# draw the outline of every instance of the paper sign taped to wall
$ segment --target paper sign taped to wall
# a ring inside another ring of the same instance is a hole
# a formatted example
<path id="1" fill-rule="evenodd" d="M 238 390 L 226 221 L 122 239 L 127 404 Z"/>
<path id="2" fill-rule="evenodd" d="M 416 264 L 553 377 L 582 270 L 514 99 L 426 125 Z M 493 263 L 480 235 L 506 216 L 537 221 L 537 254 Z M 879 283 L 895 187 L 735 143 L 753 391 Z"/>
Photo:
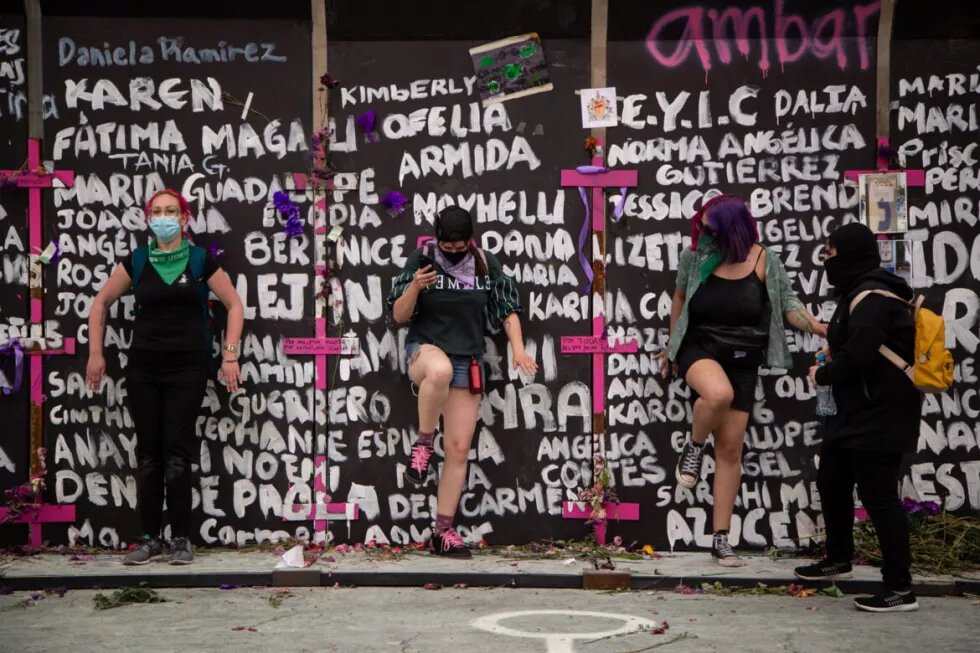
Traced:
<path id="1" fill-rule="evenodd" d="M 477 80 L 477 87 L 484 106 L 529 95 L 552 90 L 552 86 L 540 39 L 537 33 L 527 33 L 475 47 L 469 50 Z"/>
<path id="2" fill-rule="evenodd" d="M 582 127 L 588 129 L 602 127 L 615 127 L 618 123 L 616 90 L 613 86 L 605 88 L 594 88 L 584 89 L 579 93 L 582 117 Z"/>

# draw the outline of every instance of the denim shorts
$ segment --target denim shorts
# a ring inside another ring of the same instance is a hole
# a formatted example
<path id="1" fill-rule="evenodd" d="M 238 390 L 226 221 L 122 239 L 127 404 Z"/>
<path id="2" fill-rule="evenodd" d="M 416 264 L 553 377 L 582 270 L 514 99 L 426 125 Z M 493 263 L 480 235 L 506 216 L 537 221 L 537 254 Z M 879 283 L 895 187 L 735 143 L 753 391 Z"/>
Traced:
<path id="1" fill-rule="evenodd" d="M 464 355 L 449 355 L 453 370 L 453 375 L 450 383 L 450 387 L 457 388 L 469 389 L 469 369 L 471 360 L 474 356 Z M 413 341 L 406 342 L 405 354 L 406 358 L 406 362 L 411 361 L 413 355 L 420 348 L 421 344 Z M 480 366 L 482 383 L 481 386 L 485 389 L 486 374 L 484 367 L 484 360 L 483 355 L 477 355 L 476 357 Z"/>

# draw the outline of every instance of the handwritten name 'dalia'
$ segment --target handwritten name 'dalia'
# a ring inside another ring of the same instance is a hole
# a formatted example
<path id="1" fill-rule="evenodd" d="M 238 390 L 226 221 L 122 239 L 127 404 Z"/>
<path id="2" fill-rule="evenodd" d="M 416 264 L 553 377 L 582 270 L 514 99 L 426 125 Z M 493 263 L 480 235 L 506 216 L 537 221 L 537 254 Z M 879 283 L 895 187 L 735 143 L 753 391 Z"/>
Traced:
<path id="1" fill-rule="evenodd" d="M 241 46 L 222 41 L 211 47 L 196 47 L 188 45 L 183 37 L 162 37 L 157 38 L 154 46 L 140 45 L 131 40 L 123 45 L 113 45 L 107 42 L 94 46 L 78 45 L 73 38 L 63 37 L 58 39 L 58 60 L 61 67 L 71 64 L 86 67 L 119 67 L 153 64 L 158 61 L 192 64 L 248 62 L 246 63 L 267 62 L 281 63 L 287 61 L 287 56 L 276 54 L 276 43 L 248 42 Z"/>

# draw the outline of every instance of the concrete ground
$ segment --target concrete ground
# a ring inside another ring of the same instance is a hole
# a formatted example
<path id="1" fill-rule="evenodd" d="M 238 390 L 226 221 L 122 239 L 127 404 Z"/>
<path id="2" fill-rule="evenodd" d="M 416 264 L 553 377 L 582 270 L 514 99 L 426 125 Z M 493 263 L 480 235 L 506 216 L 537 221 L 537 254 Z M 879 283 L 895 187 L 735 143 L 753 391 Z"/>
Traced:
<path id="1" fill-rule="evenodd" d="M 920 612 L 879 615 L 856 612 L 850 598 L 694 595 L 686 596 L 667 591 L 587 592 L 582 590 L 449 588 L 438 590 L 387 588 L 319 588 L 161 589 L 167 603 L 132 605 L 95 611 L 92 590 L 70 590 L 62 597 L 52 593 L 25 606 L 26 591 L 0 597 L 0 650 L 26 652 L 153 651 L 371 652 L 414 653 L 446 651 L 532 653 L 675 651 L 799 651 L 809 653 L 828 651 L 931 651 L 974 653 L 980 649 L 980 605 L 975 598 L 920 598 Z M 608 636 L 623 627 L 632 633 Z M 667 625 L 662 635 L 649 631 Z"/>
<path id="2" fill-rule="evenodd" d="M 451 585 L 462 582 L 472 585 L 547 588 L 582 588 L 582 572 L 594 566 L 582 554 L 549 559 L 522 558 L 520 552 L 497 549 L 488 553 L 477 553 L 471 561 L 460 561 L 414 552 L 393 559 L 377 552 L 326 552 L 309 568 L 318 572 L 320 586 L 342 585 L 404 587 L 420 587 L 429 582 Z M 217 587 L 223 584 L 273 585 L 272 569 L 280 559 L 276 553 L 256 551 L 230 551 L 226 549 L 198 549 L 194 565 L 177 567 L 160 562 L 137 567 L 122 566 L 120 552 L 91 555 L 60 555 L 49 553 L 26 557 L 0 557 L 0 585 L 25 590 L 64 586 L 74 589 L 116 588 L 146 583 L 152 587 Z M 745 555 L 746 566 L 730 570 L 717 566 L 708 553 L 678 553 L 642 560 L 614 559 L 618 571 L 629 571 L 633 589 L 669 589 L 680 583 L 695 587 L 707 582 L 746 587 L 762 583 L 771 586 L 796 583 L 792 569 L 813 560 L 783 557 L 772 559 L 763 555 Z M 918 593 L 928 595 L 980 594 L 980 571 L 957 576 L 913 575 Z M 838 584 L 845 593 L 876 591 L 881 571 L 871 566 L 855 566 L 852 580 Z"/>

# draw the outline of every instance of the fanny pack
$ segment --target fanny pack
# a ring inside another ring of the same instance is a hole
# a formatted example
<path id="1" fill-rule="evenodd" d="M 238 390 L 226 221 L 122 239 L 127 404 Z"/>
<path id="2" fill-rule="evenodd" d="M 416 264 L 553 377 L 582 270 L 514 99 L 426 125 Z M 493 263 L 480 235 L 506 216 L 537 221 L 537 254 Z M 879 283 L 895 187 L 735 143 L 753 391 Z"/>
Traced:
<path id="1" fill-rule="evenodd" d="M 762 328 L 750 326 L 697 325 L 694 330 L 696 336 L 707 343 L 727 348 L 746 352 L 750 354 L 762 354 L 768 345 L 768 332 Z"/>

